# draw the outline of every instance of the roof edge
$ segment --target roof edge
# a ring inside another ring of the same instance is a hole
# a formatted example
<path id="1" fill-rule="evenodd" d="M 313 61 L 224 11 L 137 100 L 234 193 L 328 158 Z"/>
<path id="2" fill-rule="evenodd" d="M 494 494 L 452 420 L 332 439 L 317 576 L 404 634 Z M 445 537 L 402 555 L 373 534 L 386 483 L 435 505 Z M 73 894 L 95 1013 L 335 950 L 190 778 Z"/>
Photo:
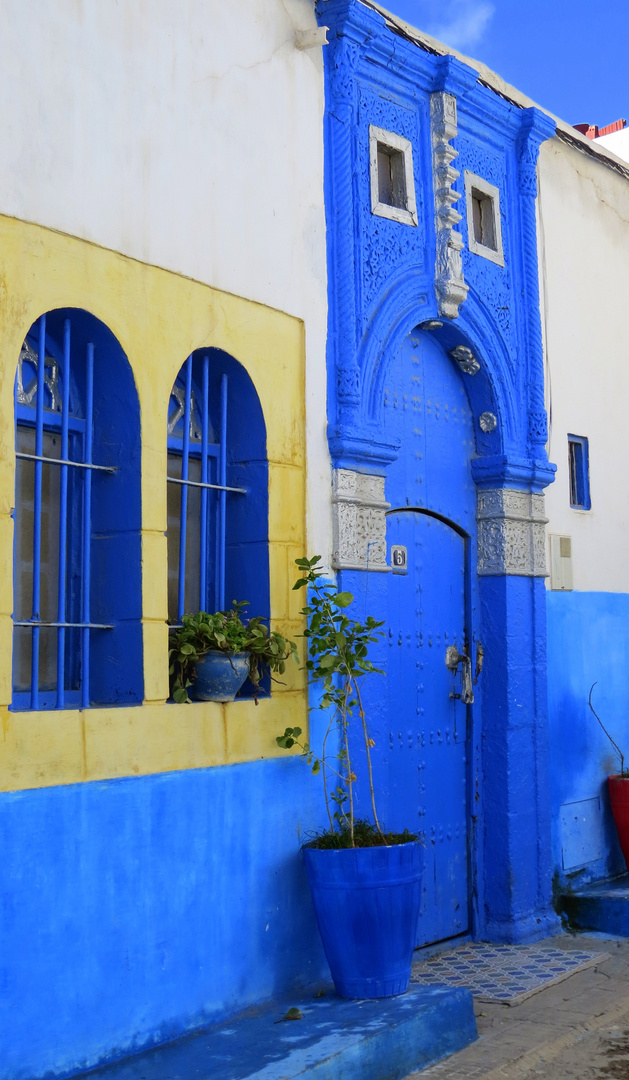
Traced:
<path id="1" fill-rule="evenodd" d="M 515 88 L 483 63 L 465 55 L 412 26 L 372 0 L 357 0 L 361 5 L 377 12 L 382 16 L 389 27 L 412 43 L 428 52 L 438 55 L 450 55 L 478 72 L 480 83 L 520 108 L 536 108 L 552 119 L 556 126 L 556 136 L 563 142 L 597 160 L 629 180 L 629 165 L 605 147 L 596 145 L 572 126 Z"/>

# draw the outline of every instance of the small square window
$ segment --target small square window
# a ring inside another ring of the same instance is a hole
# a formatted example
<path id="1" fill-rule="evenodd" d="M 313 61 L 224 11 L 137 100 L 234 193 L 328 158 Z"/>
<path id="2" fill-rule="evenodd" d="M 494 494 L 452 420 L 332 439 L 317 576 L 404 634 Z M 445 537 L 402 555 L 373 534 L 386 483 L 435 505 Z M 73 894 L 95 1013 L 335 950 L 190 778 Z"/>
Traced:
<path id="1" fill-rule="evenodd" d="M 491 198 L 475 188 L 472 188 L 473 229 L 475 241 L 479 244 L 496 252 L 496 244 L 494 223 L 493 202 Z"/>
<path id="2" fill-rule="evenodd" d="M 400 209 L 406 209 L 406 188 L 404 166 L 404 156 L 402 152 L 391 148 L 381 143 L 377 143 L 378 180 L 379 202 Z"/>
<path id="3" fill-rule="evenodd" d="M 501 233 L 499 193 L 498 188 L 484 180 L 466 171 L 465 176 L 465 183 L 468 229 L 468 244 L 471 251 L 503 266 L 504 262 Z"/>
<path id="4" fill-rule="evenodd" d="M 568 434 L 569 483 L 570 487 L 570 504 L 572 508 L 587 510 L 591 509 L 590 487 L 589 480 L 589 451 L 587 438 Z"/>
<path id="5" fill-rule="evenodd" d="M 370 145 L 370 162 L 371 208 L 373 214 L 411 225 L 417 225 L 417 219 L 412 158 L 412 146 L 409 139 L 370 125 L 369 133 Z"/>

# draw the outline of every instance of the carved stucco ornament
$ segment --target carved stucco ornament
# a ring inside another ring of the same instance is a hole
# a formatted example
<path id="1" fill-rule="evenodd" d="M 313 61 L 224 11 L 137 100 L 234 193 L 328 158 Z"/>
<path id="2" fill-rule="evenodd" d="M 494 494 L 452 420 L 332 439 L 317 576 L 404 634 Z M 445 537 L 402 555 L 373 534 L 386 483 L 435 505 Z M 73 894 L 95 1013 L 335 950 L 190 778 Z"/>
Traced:
<path id="1" fill-rule="evenodd" d="M 469 375 L 475 375 L 480 369 L 480 364 L 470 349 L 463 345 L 459 345 L 450 351 L 450 355 L 458 365 L 462 372 Z"/>
<path id="2" fill-rule="evenodd" d="M 25 339 L 19 356 L 17 370 L 17 400 L 19 404 L 31 405 L 36 397 L 37 389 L 37 377 L 39 360 L 38 355 Z M 55 359 L 45 356 L 44 369 L 44 383 L 50 394 L 52 411 L 60 412 L 62 405 L 59 387 L 59 367 Z M 37 372 L 25 388 L 23 384 L 23 362 L 28 362 Z"/>
<path id="3" fill-rule="evenodd" d="M 479 426 L 484 433 L 491 433 L 497 428 L 497 416 L 491 412 L 487 411 L 480 414 L 479 419 Z"/>
<path id="4" fill-rule="evenodd" d="M 453 319 L 458 316 L 460 304 L 466 299 L 468 288 L 464 281 L 461 254 L 464 241 L 462 234 L 455 229 L 461 220 L 461 215 L 453 206 L 461 196 L 452 186 L 461 173 L 451 164 L 458 155 L 458 151 L 451 145 L 451 141 L 458 134 L 456 100 L 453 95 L 440 91 L 431 94 L 431 133 L 436 235 L 435 287 L 439 315 Z"/>
<path id="5" fill-rule="evenodd" d="M 496 575 L 547 576 L 546 565 L 545 527 L 546 521 L 543 495 L 505 488 L 478 491 L 478 573 L 483 576 Z"/>
<path id="6" fill-rule="evenodd" d="M 171 398 L 175 398 L 176 406 L 169 415 L 167 427 L 168 435 L 173 435 L 178 424 L 185 414 L 185 399 L 186 401 L 185 389 L 176 382 L 171 390 Z M 195 396 L 194 391 L 191 391 L 190 405 L 189 434 L 191 440 L 198 442 L 202 440 L 202 434 L 196 419 L 197 413 Z M 210 441 L 214 442 L 213 432 L 210 436 Z"/>
<path id="7" fill-rule="evenodd" d="M 390 505 L 384 498 L 385 477 L 363 474 L 345 469 L 334 469 L 333 474 L 333 553 L 332 564 L 334 569 L 356 569 L 378 571 L 388 571 L 386 537 L 386 511 Z"/>

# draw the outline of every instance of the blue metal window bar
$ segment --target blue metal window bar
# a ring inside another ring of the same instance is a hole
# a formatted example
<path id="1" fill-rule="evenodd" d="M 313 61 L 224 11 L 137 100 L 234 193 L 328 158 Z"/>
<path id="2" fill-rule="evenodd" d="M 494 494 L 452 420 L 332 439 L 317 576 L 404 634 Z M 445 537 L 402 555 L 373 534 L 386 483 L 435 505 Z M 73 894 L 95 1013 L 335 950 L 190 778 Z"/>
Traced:
<path id="1" fill-rule="evenodd" d="M 90 610 L 91 561 L 91 493 L 93 472 L 114 473 L 117 468 L 94 463 L 92 459 L 93 437 L 94 345 L 90 343 L 86 346 L 84 419 L 70 412 L 71 361 L 71 319 L 64 320 L 62 364 L 47 355 L 46 314 L 38 320 L 36 352 L 26 339 L 20 358 L 15 388 L 16 460 L 33 462 L 34 474 L 32 544 L 32 613 L 29 619 L 14 619 L 14 628 L 28 628 L 31 632 L 30 695 L 14 694 L 14 707 L 51 707 L 53 695 L 56 709 L 78 705 L 86 709 L 90 704 L 89 652 L 91 631 L 113 629 L 111 625 L 92 622 Z M 43 619 L 41 614 L 42 553 L 42 485 L 44 468 L 58 468 L 60 472 L 58 516 L 57 620 Z M 82 479 L 82 520 L 79 560 L 81 585 L 80 620 L 68 619 L 68 520 L 69 510 L 68 491 L 70 470 L 75 470 Z M 41 630 L 56 630 L 57 644 L 56 671 L 56 693 L 42 693 L 40 689 L 40 640 Z M 78 631 L 81 638 L 81 667 L 79 679 L 79 695 L 66 689 L 66 631 Z M 35 453 L 19 451 L 18 431 L 35 427 Z M 44 454 L 44 432 L 60 433 L 60 454 L 59 458 Z M 35 377 L 26 388 L 23 384 L 23 364 L 25 360 L 35 369 Z M 70 436 L 77 455 L 70 457 Z M 44 406 L 47 391 L 50 399 L 50 409 Z M 16 515 L 20 509 L 16 502 Z"/>
<path id="2" fill-rule="evenodd" d="M 167 475 L 167 483 L 181 486 L 179 514 L 179 537 L 176 621 L 180 622 L 185 612 L 186 584 L 188 565 L 187 549 L 189 518 L 189 491 L 197 488 L 200 494 L 198 529 L 199 535 L 198 610 L 208 610 L 212 592 L 214 610 L 223 610 L 225 606 L 225 566 L 227 523 L 227 494 L 246 494 L 246 489 L 227 485 L 227 429 L 228 375 L 223 373 L 220 380 L 219 435 L 216 443 L 210 419 L 210 359 L 208 355 L 201 357 L 201 394 L 193 386 L 193 354 L 187 358 L 171 394 L 175 404 L 168 419 L 168 454 L 181 458 L 180 476 Z M 210 534 L 215 531 L 213 572 L 210 576 Z M 200 480 L 191 479 L 190 466 L 195 461 L 200 467 Z"/>

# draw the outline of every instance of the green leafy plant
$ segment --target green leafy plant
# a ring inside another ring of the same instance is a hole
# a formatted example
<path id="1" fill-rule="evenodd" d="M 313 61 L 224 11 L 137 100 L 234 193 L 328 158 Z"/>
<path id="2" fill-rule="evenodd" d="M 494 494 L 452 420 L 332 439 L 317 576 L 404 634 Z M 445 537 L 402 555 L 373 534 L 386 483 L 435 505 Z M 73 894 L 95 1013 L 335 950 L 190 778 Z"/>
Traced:
<path id="1" fill-rule="evenodd" d="M 233 601 L 231 609 L 214 613 L 201 612 L 183 615 L 182 625 L 171 630 L 169 649 L 169 671 L 171 696 L 175 702 L 190 702 L 188 690 L 194 681 L 198 662 L 211 651 L 218 651 L 227 655 L 244 652 L 249 654 L 249 677 L 253 685 L 257 704 L 259 686 L 264 670 L 268 668 L 272 673 L 283 674 L 290 655 L 298 660 L 296 644 L 276 631 L 270 631 L 260 616 L 244 621 L 242 615 L 249 601 Z"/>
<path id="2" fill-rule="evenodd" d="M 309 588 L 308 602 L 300 613 L 307 617 L 308 625 L 303 635 L 307 640 L 308 657 L 305 665 L 311 680 L 322 684 L 322 698 L 317 708 L 330 711 L 330 719 L 323 741 L 321 757 L 316 756 L 309 744 L 301 741 L 302 729 L 289 726 L 275 741 L 285 750 L 297 745 L 314 773 L 322 775 L 326 808 L 330 825 L 329 831 L 312 841 L 313 846 L 330 847 L 370 846 L 411 841 L 417 838 L 411 834 L 385 834 L 381 828 L 376 809 L 371 754 L 375 744 L 368 731 L 361 690 L 364 678 L 382 673 L 368 658 L 369 647 L 383 636 L 382 623 L 369 615 L 363 623 L 351 619 L 345 611 L 355 599 L 351 593 L 339 591 L 320 571 L 320 556 L 295 560 L 301 574 L 293 589 Z M 357 781 L 350 755 L 350 726 L 357 720 L 365 747 L 373 823 L 355 820 L 353 784 Z M 336 754 L 328 755 L 327 746 L 332 729 L 339 730 L 340 746 Z"/>

